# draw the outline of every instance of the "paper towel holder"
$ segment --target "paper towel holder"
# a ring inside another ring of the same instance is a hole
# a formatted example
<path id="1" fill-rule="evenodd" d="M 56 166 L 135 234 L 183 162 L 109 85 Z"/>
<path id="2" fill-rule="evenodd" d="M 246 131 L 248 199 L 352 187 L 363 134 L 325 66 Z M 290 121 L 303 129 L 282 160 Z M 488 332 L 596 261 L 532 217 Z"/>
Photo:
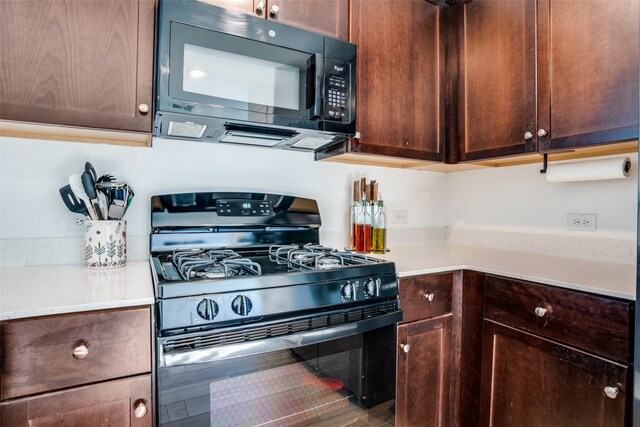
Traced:
<path id="1" fill-rule="evenodd" d="M 541 174 L 546 174 L 548 165 L 548 157 L 547 153 L 544 153 L 543 156 L 543 167 L 540 171 Z M 625 167 L 626 169 L 626 164 Z"/>

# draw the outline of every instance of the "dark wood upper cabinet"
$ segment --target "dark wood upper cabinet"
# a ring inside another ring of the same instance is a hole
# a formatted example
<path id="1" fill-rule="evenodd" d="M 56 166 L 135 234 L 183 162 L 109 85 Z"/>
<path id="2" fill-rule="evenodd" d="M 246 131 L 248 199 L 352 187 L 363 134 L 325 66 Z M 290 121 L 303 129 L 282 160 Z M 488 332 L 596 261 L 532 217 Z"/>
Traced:
<path id="1" fill-rule="evenodd" d="M 340 39 L 347 40 L 348 36 L 349 19 L 348 15 L 349 11 L 349 0 L 324 0 L 320 1 L 300 0 L 269 0 L 267 6 L 267 19 L 274 20 L 286 24 L 303 28 Z M 272 11 L 274 6 L 278 8 L 278 12 L 274 14 Z"/>
<path id="2" fill-rule="evenodd" d="M 443 427 L 449 425 L 451 346 L 451 314 L 426 320 L 400 325 L 398 329 L 398 336 L 399 346 L 397 359 L 398 363 L 397 371 L 396 422 L 397 427 L 406 427 L 419 426 L 424 427 L 439 426 Z"/>
<path id="3" fill-rule="evenodd" d="M 357 129 L 361 135 L 361 139 L 351 141 L 346 148 L 348 152 L 384 155 L 416 159 L 444 161 L 444 31 L 441 19 L 447 6 L 420 0 L 351 0 L 351 41 L 357 45 Z"/>
<path id="4" fill-rule="evenodd" d="M 638 138 L 639 78 L 639 48 L 640 30 L 639 13 L 640 3 L 636 0 L 588 0 L 584 1 L 538 0 L 539 29 L 538 34 L 538 101 L 538 128 L 547 132 L 547 136 L 540 138 L 539 147 L 540 151 L 566 148 Z"/>
<path id="5" fill-rule="evenodd" d="M 638 138 L 639 70 L 639 2 L 635 0 L 602 1 L 530 0 L 499 1 L 495 0 L 473 0 L 462 5 L 458 38 L 458 53 L 460 64 L 458 71 L 457 139 L 460 161 L 469 161 L 628 140 Z"/>
<path id="6" fill-rule="evenodd" d="M 536 146 L 534 137 L 536 114 L 535 46 L 536 40 L 536 0 L 495 1 L 489 0 L 475 0 L 459 5 L 463 9 L 456 12 L 462 14 L 458 38 L 461 69 L 459 74 L 458 127 L 460 161 L 465 161 L 535 152 Z"/>
<path id="7" fill-rule="evenodd" d="M 324 0 L 320 1 L 304 0 L 198 0 L 221 7 L 238 11 L 297 27 L 344 40 L 348 40 L 349 16 L 349 0 Z"/>
<path id="8" fill-rule="evenodd" d="M 107 1 L 55 0 L 29 1 L 9 0 L 0 2 L 0 118 L 7 120 L 79 126 L 114 130 L 151 132 L 152 112 L 154 21 L 155 0 L 111 0 Z"/>
<path id="9" fill-rule="evenodd" d="M 485 320 L 482 366 L 481 426 L 621 426 L 625 425 L 627 393 L 631 393 L 628 367 L 525 333 Z"/>

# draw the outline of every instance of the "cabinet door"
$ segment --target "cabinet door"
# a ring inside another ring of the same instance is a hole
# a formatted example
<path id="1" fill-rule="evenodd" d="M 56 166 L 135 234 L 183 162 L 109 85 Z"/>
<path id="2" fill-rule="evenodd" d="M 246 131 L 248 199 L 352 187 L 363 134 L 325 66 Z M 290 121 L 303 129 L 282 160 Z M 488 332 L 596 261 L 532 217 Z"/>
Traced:
<path id="1" fill-rule="evenodd" d="M 458 82 L 459 90 L 458 115 L 459 155 L 461 161 L 466 161 L 521 154 L 536 151 L 536 85 L 535 67 L 536 19 L 536 0 L 474 0 L 464 3 L 461 32 L 458 38 L 461 70 Z"/>
<path id="2" fill-rule="evenodd" d="M 627 367 L 554 343 L 550 341 L 485 320 L 484 325 L 483 359 L 481 395 L 481 419 L 484 426 L 616 426 L 625 426 L 625 411 L 627 376 Z M 605 392 L 612 393 L 609 398 Z"/>
<path id="3" fill-rule="evenodd" d="M 152 114 L 149 110 L 152 105 L 154 16 L 155 4 L 153 0 L 44 0 L 40 1 L 4 0 L 0 2 L 0 118 L 8 120 L 80 126 L 106 129 L 151 132 Z"/>
<path id="4" fill-rule="evenodd" d="M 421 0 L 351 0 L 351 41 L 357 45 L 357 129 L 362 137 L 352 142 L 349 147 L 351 152 L 440 161 L 444 161 L 444 51 L 442 43 L 444 39 L 444 29 L 441 20 L 445 6 Z"/>
<path id="5" fill-rule="evenodd" d="M 398 340 L 399 344 L 398 355 L 396 406 L 396 425 L 400 427 L 407 426 L 419 426 L 424 427 L 449 425 L 449 403 L 451 352 L 451 315 L 431 319 L 398 326 Z"/>
<path id="6" fill-rule="evenodd" d="M 96 384 L 91 386 L 75 388 L 70 390 L 0 403 L 0 427 L 41 427 L 56 426 L 83 427 L 87 426 L 98 427 L 116 426 L 149 427 L 153 425 L 153 413 L 151 399 L 151 375 L 146 375 L 132 378 Z"/>
<path id="7" fill-rule="evenodd" d="M 254 4 L 254 0 L 197 0 L 199 1 L 228 9 L 237 11 L 249 14 L 252 14 L 260 16 L 264 16 L 264 12 L 258 8 L 259 4 L 259 0 L 255 0 L 255 6 Z M 261 5 L 266 11 L 266 6 L 267 0 L 263 0 Z"/>
<path id="8" fill-rule="evenodd" d="M 282 23 L 307 29 L 319 33 L 327 35 L 344 40 L 348 40 L 348 26 L 349 22 L 348 13 L 348 0 L 324 0 L 320 1 L 304 0 L 268 0 L 267 11 L 267 19 L 274 20 Z"/>
<path id="9" fill-rule="evenodd" d="M 539 128 L 547 131 L 547 136 L 540 139 L 539 150 L 549 150 L 638 138 L 639 74 L 640 2 L 636 0 L 587 0 L 583 1 L 541 0 L 538 7 L 539 25 L 539 41 L 538 68 Z"/>

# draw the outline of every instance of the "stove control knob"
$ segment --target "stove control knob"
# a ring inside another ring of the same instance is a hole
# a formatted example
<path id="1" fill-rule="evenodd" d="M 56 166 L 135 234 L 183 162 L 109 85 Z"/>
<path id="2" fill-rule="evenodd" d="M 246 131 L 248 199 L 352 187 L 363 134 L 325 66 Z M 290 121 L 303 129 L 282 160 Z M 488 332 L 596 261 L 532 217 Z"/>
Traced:
<path id="1" fill-rule="evenodd" d="M 364 292 L 366 297 L 369 298 L 375 297 L 379 296 L 380 286 L 381 280 L 379 279 L 375 279 L 371 278 L 366 281 L 364 287 Z"/>
<path id="2" fill-rule="evenodd" d="M 355 285 L 350 282 L 348 282 L 342 286 L 340 292 L 341 296 L 343 300 L 350 300 L 354 299 L 355 295 Z"/>
<path id="3" fill-rule="evenodd" d="M 203 319 L 208 320 L 213 320 L 218 313 L 219 309 L 217 303 L 211 299 L 205 298 L 197 305 L 197 312 L 199 316 Z"/>
<path id="4" fill-rule="evenodd" d="M 247 297 L 243 295 L 239 295 L 233 300 L 231 305 L 233 311 L 237 314 L 241 316 L 247 316 L 252 309 L 252 301 Z"/>

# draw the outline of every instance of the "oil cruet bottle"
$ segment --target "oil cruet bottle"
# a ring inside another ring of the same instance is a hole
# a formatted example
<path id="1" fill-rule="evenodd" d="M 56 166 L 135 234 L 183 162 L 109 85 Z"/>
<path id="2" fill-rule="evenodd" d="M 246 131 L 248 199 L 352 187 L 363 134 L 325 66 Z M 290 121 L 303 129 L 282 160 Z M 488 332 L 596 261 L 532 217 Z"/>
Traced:
<path id="1" fill-rule="evenodd" d="M 386 251 L 386 214 L 383 201 L 379 200 L 376 205 L 375 213 L 372 224 L 373 224 L 372 233 L 372 252 L 378 254 L 384 254 Z"/>
<path id="2" fill-rule="evenodd" d="M 359 193 L 360 199 L 360 206 L 357 210 L 356 214 L 355 237 L 355 247 L 357 253 L 366 253 L 370 252 L 371 246 L 371 217 L 366 197 L 362 197 L 362 192 Z"/>
<path id="3" fill-rule="evenodd" d="M 359 210 L 360 206 L 360 181 L 354 181 L 353 186 L 353 202 L 349 210 L 349 250 L 355 250 L 356 248 L 355 240 L 356 228 L 356 216 Z"/>

